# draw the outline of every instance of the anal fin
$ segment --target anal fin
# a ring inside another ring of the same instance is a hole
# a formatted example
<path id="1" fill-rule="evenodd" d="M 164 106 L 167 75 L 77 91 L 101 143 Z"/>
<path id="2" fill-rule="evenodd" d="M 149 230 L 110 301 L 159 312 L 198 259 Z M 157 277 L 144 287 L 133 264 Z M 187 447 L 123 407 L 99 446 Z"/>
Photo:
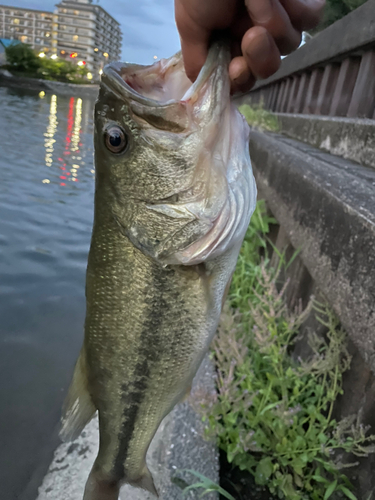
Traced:
<path id="1" fill-rule="evenodd" d="M 62 427 L 60 431 L 60 436 L 63 441 L 70 441 L 76 439 L 90 420 L 92 419 L 96 411 L 87 387 L 87 379 L 84 355 L 82 350 L 76 364 L 71 384 L 63 406 L 62 423 Z"/>

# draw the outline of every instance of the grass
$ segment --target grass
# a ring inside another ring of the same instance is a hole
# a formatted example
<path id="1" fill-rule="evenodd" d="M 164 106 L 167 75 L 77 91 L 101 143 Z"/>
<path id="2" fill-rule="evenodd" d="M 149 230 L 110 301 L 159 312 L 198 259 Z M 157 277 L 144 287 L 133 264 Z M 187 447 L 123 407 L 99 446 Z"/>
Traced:
<path id="1" fill-rule="evenodd" d="M 217 439 L 218 445 L 225 452 L 229 462 L 253 475 L 257 484 L 269 488 L 270 492 L 288 500 L 327 500 L 331 498 L 347 498 L 357 500 L 352 487 L 343 470 L 348 466 L 341 457 L 350 454 L 362 457 L 375 451 L 375 436 L 368 436 L 368 429 L 361 424 L 361 415 L 355 415 L 338 423 L 333 417 L 334 402 L 342 390 L 342 375 L 350 366 L 350 357 L 346 347 L 346 335 L 338 320 L 326 305 L 311 302 L 305 310 L 288 311 L 285 302 L 285 285 L 280 291 L 276 285 L 279 269 L 270 268 L 267 256 L 267 235 L 274 220 L 266 214 L 264 202 L 260 202 L 254 215 L 242 248 L 219 331 L 213 344 L 213 352 L 217 368 L 217 394 L 210 399 L 205 399 L 200 405 L 203 417 L 209 423 L 209 434 Z M 309 339 L 312 355 L 308 360 L 294 360 L 291 352 L 304 320 L 313 312 L 328 331 L 325 338 L 312 334 Z"/>
<path id="2" fill-rule="evenodd" d="M 276 115 L 264 109 L 262 101 L 260 104 L 255 104 L 251 106 L 244 104 L 238 108 L 241 113 L 246 119 L 250 126 L 264 131 L 270 131 L 277 132 L 281 129 Z"/>

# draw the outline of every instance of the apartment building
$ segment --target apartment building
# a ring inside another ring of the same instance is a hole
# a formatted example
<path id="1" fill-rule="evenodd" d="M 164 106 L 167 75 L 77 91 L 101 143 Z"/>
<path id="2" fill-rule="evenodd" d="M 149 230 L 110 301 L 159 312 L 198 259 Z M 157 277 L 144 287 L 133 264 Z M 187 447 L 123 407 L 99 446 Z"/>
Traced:
<path id="1" fill-rule="evenodd" d="M 120 59 L 122 38 L 120 24 L 98 4 L 93 4 L 91 0 L 62 0 L 56 7 L 53 19 L 53 32 L 52 47 L 59 57 L 74 59 L 81 63 L 85 63 L 96 78 L 106 63 Z"/>
<path id="2" fill-rule="evenodd" d="M 85 65 L 93 73 L 93 78 L 97 79 L 104 65 L 112 61 L 119 60 L 121 56 L 122 33 L 119 23 L 97 3 L 93 4 L 93 0 L 63 0 L 56 5 L 55 13 L 0 5 L 0 39 L 18 40 L 29 45 L 34 49 L 47 55 L 53 55 Z"/>
<path id="3" fill-rule="evenodd" d="M 0 5 L 0 39 L 17 40 L 30 45 L 33 49 L 47 53 L 52 51 L 52 27 L 53 15 L 51 12 L 35 10 L 10 6 Z"/>

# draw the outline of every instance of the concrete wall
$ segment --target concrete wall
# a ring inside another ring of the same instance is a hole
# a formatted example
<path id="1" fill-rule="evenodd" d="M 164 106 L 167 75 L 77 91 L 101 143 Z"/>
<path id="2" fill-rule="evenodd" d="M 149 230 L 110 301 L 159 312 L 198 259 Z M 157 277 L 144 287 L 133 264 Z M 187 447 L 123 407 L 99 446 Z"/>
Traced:
<path id="1" fill-rule="evenodd" d="M 280 251 L 287 250 L 287 258 L 299 249 L 299 254 L 283 278 L 290 279 L 288 294 L 289 304 L 292 308 L 300 297 L 306 303 L 311 293 L 327 301 L 340 319 L 349 336 L 350 348 L 353 358 L 351 370 L 345 375 L 344 395 L 336 404 L 336 416 L 340 418 L 354 414 L 361 414 L 363 424 L 372 426 L 372 434 L 375 429 L 375 207 L 375 170 L 329 154 L 313 147 L 278 134 L 270 134 L 253 131 L 251 141 L 251 155 L 260 197 L 266 199 L 269 208 L 279 223 L 278 232 L 273 231 L 274 243 Z M 358 498 L 365 500 L 371 492 L 375 493 L 375 456 L 361 460 L 356 468 L 345 471 L 356 485 Z M 306 342 L 298 346 L 301 355 L 306 351 Z M 316 330 L 321 327 L 314 321 L 309 327 Z"/>
<path id="2" fill-rule="evenodd" d="M 357 119 L 297 114 L 278 113 L 277 115 L 281 133 L 287 136 L 309 144 L 320 149 L 330 153 L 353 161 L 368 167 L 375 168 L 375 120 L 365 119 Z"/>

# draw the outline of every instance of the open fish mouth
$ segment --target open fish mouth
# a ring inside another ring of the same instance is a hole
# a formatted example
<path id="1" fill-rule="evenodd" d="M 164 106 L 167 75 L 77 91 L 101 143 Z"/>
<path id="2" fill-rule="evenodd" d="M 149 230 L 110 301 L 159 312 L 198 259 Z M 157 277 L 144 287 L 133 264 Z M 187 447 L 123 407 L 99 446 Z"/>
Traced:
<path id="1" fill-rule="evenodd" d="M 162 60 L 150 66 L 141 66 L 133 64 L 121 63 L 113 63 L 105 67 L 103 71 L 102 80 L 127 99 L 131 99 L 145 105 L 158 106 L 164 106 L 183 99 L 184 94 L 191 88 L 192 84 L 188 79 L 183 69 L 183 61 L 180 53 L 168 60 Z"/>
<path id="2" fill-rule="evenodd" d="M 152 245 L 147 238 L 138 239 L 147 232 L 139 220 L 133 221 L 133 225 L 126 228 L 126 234 L 135 246 L 165 265 L 195 265 L 220 255 L 243 239 L 256 202 L 256 188 L 252 173 L 248 148 L 249 127 L 230 99 L 230 85 L 228 71 L 230 52 L 224 42 L 215 42 L 197 79 L 194 84 L 186 77 L 181 52 L 167 60 L 162 60 L 150 66 L 116 63 L 105 66 L 102 77 L 102 83 L 118 96 L 127 106 L 133 117 L 143 129 L 144 136 L 157 142 L 161 133 L 174 134 L 196 135 L 195 146 L 196 155 L 193 167 L 193 175 L 188 182 L 166 198 L 147 203 L 146 207 L 155 226 L 160 225 L 163 217 L 176 221 L 169 235 L 161 237 L 155 233 Z M 167 142 L 163 135 L 163 145 Z"/>
<path id="3" fill-rule="evenodd" d="M 193 101 L 199 92 L 209 79 L 213 72 L 219 68 L 226 70 L 229 63 L 229 53 L 224 43 L 218 42 L 212 46 L 206 62 L 193 85 L 186 75 L 181 52 L 168 59 L 163 59 L 152 65 L 146 66 L 124 63 L 113 63 L 105 66 L 103 70 L 102 81 L 125 98 L 134 100 L 143 105 L 158 106 L 164 106 L 179 102 Z"/>

